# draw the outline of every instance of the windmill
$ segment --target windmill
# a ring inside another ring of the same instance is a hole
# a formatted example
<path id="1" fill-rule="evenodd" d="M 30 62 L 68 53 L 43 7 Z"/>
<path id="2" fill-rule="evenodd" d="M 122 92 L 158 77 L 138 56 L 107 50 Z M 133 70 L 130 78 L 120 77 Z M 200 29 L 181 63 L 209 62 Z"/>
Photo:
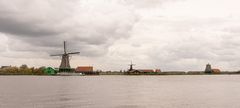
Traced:
<path id="1" fill-rule="evenodd" d="M 133 70 L 133 66 L 136 65 L 132 63 L 132 60 L 130 65 L 129 63 L 130 69 L 127 71 L 132 71 Z"/>
<path id="2" fill-rule="evenodd" d="M 69 53 L 65 50 L 67 50 L 66 47 L 66 41 L 64 41 L 64 53 L 63 54 L 59 54 L 51 55 L 49 56 L 61 56 L 62 58 L 61 63 L 59 68 L 59 72 L 70 72 L 71 70 L 70 64 L 69 61 L 69 55 L 79 54 L 81 52 L 69 52 Z"/>

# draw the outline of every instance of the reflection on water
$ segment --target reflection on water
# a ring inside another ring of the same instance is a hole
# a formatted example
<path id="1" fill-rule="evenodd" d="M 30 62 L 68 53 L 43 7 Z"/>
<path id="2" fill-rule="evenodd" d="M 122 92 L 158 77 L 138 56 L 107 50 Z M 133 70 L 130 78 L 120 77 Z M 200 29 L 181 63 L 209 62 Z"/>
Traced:
<path id="1" fill-rule="evenodd" d="M 0 76 L 0 108 L 227 108 L 236 108 L 240 107 L 240 103 L 238 102 L 240 99 L 240 75 L 195 75 L 193 76 Z"/>

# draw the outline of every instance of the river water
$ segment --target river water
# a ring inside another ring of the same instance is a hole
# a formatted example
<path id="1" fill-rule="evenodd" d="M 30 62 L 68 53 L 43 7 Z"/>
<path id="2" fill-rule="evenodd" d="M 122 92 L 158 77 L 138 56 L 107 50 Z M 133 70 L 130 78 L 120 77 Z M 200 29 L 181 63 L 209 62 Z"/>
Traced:
<path id="1" fill-rule="evenodd" d="M 240 75 L 182 75 L 176 76 L 171 76 L 0 76 L 0 108 L 240 108 Z"/>

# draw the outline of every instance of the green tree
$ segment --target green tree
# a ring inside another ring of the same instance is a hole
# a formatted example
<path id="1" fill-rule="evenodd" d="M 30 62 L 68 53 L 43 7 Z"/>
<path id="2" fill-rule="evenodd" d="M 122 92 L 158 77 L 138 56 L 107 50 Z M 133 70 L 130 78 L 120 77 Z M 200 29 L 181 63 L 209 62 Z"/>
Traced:
<path id="1" fill-rule="evenodd" d="M 32 70 L 29 68 L 28 67 L 26 64 L 24 64 L 20 66 L 19 70 L 20 74 L 27 75 L 31 75 L 32 74 Z"/>
<path id="2" fill-rule="evenodd" d="M 35 68 L 33 72 L 34 75 L 44 75 L 44 71 L 45 67 L 43 66 L 39 68 Z"/>

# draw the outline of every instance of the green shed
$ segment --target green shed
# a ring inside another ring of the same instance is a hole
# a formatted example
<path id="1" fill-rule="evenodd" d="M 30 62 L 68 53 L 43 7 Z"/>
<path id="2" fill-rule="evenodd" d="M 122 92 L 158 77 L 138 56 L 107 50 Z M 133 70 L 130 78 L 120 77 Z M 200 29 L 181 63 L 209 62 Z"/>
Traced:
<path id="1" fill-rule="evenodd" d="M 55 69 L 52 68 L 52 67 L 48 67 L 44 69 L 44 73 L 48 75 L 55 75 L 56 73 Z"/>

